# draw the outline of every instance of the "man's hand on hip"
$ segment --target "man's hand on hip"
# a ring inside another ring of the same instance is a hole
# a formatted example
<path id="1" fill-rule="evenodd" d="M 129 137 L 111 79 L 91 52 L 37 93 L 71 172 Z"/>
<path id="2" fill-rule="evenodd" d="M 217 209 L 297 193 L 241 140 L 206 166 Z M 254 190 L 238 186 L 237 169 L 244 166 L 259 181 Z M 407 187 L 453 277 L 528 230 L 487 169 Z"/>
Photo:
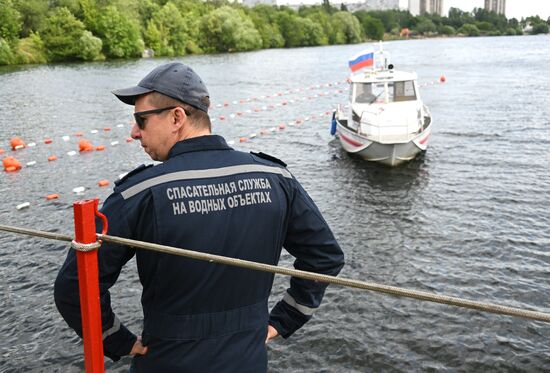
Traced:
<path id="1" fill-rule="evenodd" d="M 142 341 L 140 336 L 138 336 L 136 341 L 133 346 L 131 352 L 128 354 L 131 356 L 139 355 L 143 355 L 147 353 L 148 351 L 148 347 L 144 346 L 143 347 Z"/>
<path id="2" fill-rule="evenodd" d="M 278 336 L 279 334 L 277 330 L 273 327 L 270 325 L 268 325 L 267 336 L 265 342 L 266 344 L 272 339 Z"/>

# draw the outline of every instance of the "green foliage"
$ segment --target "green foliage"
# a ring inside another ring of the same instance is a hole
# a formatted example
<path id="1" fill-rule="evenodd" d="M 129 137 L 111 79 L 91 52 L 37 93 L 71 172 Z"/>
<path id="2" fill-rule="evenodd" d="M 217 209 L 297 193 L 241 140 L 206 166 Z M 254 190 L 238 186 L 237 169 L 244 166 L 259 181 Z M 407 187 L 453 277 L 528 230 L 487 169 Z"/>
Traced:
<path id="1" fill-rule="evenodd" d="M 508 25 L 508 22 L 505 16 L 503 15 L 480 8 L 474 8 L 474 17 L 477 22 L 478 28 L 483 31 L 490 31 L 494 30 L 505 31 Z M 482 21 L 487 28 L 484 29 L 479 26 Z"/>
<path id="2" fill-rule="evenodd" d="M 451 7 L 449 10 L 448 16 L 445 22 L 446 25 L 450 25 L 456 29 L 458 29 L 464 25 L 464 24 L 471 23 L 473 24 L 475 22 L 474 18 L 471 13 L 460 10 L 461 9 Z"/>
<path id="3" fill-rule="evenodd" d="M 348 12 L 340 11 L 341 12 L 334 13 L 331 18 L 332 28 L 332 35 L 334 38 L 333 44 L 345 44 L 358 43 L 362 41 L 363 37 L 363 33 L 361 25 L 358 20 L 355 16 Z"/>
<path id="4" fill-rule="evenodd" d="M 50 9 L 58 8 L 62 8 L 62 7 L 66 8 L 74 15 L 81 20 L 83 18 L 83 14 L 82 3 L 90 3 L 95 6 L 96 0 L 49 0 Z M 97 1 L 98 3 L 102 1 Z M 25 1 L 27 0 L 22 0 Z"/>
<path id="5" fill-rule="evenodd" d="M 337 25 L 333 19 L 333 15 L 340 13 L 330 13 L 325 10 L 325 8 L 318 6 L 313 6 L 311 7 L 301 7 L 298 14 L 301 18 L 306 18 L 310 20 L 321 28 L 322 32 L 318 45 L 337 44 L 344 44 L 346 40 L 341 40 L 337 41 L 338 37 L 341 39 L 345 39 L 345 35 L 341 32 L 338 36 L 334 25 L 340 29 L 342 25 Z"/>
<path id="6" fill-rule="evenodd" d="M 363 28 L 365 34 L 368 39 L 375 40 L 383 40 L 384 34 L 384 26 L 382 22 L 378 18 L 374 18 L 368 15 L 368 13 L 356 13 Z"/>
<path id="7" fill-rule="evenodd" d="M 0 38 L 0 65 L 9 65 L 14 63 L 14 57 L 10 47 L 9 43 L 1 37 Z"/>
<path id="8" fill-rule="evenodd" d="M 0 0 L 0 38 L 12 45 L 16 43 L 18 39 L 22 26 L 21 14 L 15 9 L 11 0 Z"/>
<path id="9" fill-rule="evenodd" d="M 472 24 L 465 24 L 457 31 L 458 33 L 469 36 L 479 36 L 480 34 L 480 32 L 476 25 Z"/>
<path id="10" fill-rule="evenodd" d="M 326 13 L 330 14 L 334 13 L 339 10 L 338 9 L 334 7 L 330 4 L 329 0 L 323 0 L 322 3 L 322 7 Z"/>
<path id="11" fill-rule="evenodd" d="M 15 53 L 15 57 L 16 63 L 21 64 L 32 64 L 47 63 L 46 51 L 44 45 L 44 44 L 39 35 L 39 34 L 31 32 L 31 33 L 27 38 L 21 39 L 18 45 Z"/>
<path id="12" fill-rule="evenodd" d="M 508 27 L 506 31 L 506 35 L 511 35 L 511 36 L 515 35 L 519 35 L 518 34 L 515 28 L 511 27 Z"/>
<path id="13" fill-rule="evenodd" d="M 245 51 L 261 48 L 295 47 L 363 42 L 365 38 L 372 40 L 383 40 L 385 36 L 397 38 L 403 28 L 410 29 L 410 36 L 421 35 L 511 35 L 522 34 L 523 26 L 533 25 L 532 34 L 547 33 L 550 22 L 535 16 L 519 21 L 477 7 L 470 13 L 456 8 L 450 8 L 447 18 L 433 13 L 415 17 L 405 10 L 359 11 L 351 14 L 345 5 L 338 3 L 336 7 L 327 0 L 318 5 L 302 6 L 296 11 L 286 6 L 279 7 L 263 4 L 251 8 L 227 0 L 0 0 L 0 64 L 39 63 L 46 61 L 89 60 L 138 57 L 145 47 L 153 49 L 155 56 L 178 56 L 192 53 Z"/>
<path id="14" fill-rule="evenodd" d="M 541 22 L 534 25 L 533 24 L 533 28 L 531 32 L 532 35 L 541 34 L 548 34 L 549 30 L 548 24 L 544 23 L 545 22 Z"/>
<path id="15" fill-rule="evenodd" d="M 101 39 L 93 36 L 92 32 L 85 30 L 79 40 L 79 43 L 81 47 L 80 56 L 85 60 L 102 60 L 106 57 L 101 53 L 102 49 L 103 43 Z"/>
<path id="16" fill-rule="evenodd" d="M 85 32 L 85 28 L 83 23 L 75 18 L 73 14 L 66 8 L 56 8 L 52 13 L 45 21 L 41 31 L 41 36 L 46 50 L 46 54 L 49 61 L 82 60 L 94 60 L 99 56 L 92 56 L 82 53 L 82 47 L 79 43 L 81 42 Z"/>
<path id="17" fill-rule="evenodd" d="M 258 5 L 251 10 L 248 15 L 261 36 L 262 42 L 262 48 L 278 48 L 283 47 L 285 42 L 276 22 L 271 23 L 270 19 L 271 17 L 275 18 L 275 13 L 265 12 L 264 9 L 266 8 L 274 10 L 274 7 L 263 5 Z"/>
<path id="18" fill-rule="evenodd" d="M 201 40 L 200 45 L 202 49 L 208 52 L 225 52 L 246 51 L 260 48 L 262 44 L 262 39 L 259 33 L 254 26 L 253 22 L 242 12 L 240 12 L 228 6 L 223 6 L 205 15 L 201 20 L 200 28 Z"/>
<path id="19" fill-rule="evenodd" d="M 495 30 L 495 26 L 489 22 L 487 21 L 479 21 L 475 23 L 476 27 L 481 31 L 485 31 L 487 32 Z"/>
<path id="20" fill-rule="evenodd" d="M 288 12 L 284 12 L 279 15 L 278 24 L 285 41 L 285 47 L 296 47 L 305 46 L 322 45 L 326 39 L 323 30 L 319 24 L 317 24 L 308 18 L 302 18 L 294 13 Z"/>
<path id="21" fill-rule="evenodd" d="M 146 45 L 150 48 L 154 50 L 157 56 L 168 56 L 183 55 L 190 51 L 189 48 L 196 48 L 189 34 L 191 28 L 198 27 L 198 22 L 192 24 L 193 17 L 184 17 L 178 8 L 173 2 L 170 1 L 153 13 L 152 19 L 148 22 L 146 31 L 144 37 Z"/>
<path id="22" fill-rule="evenodd" d="M 416 31 L 421 34 L 425 35 L 426 34 L 435 33 L 437 30 L 437 26 L 430 19 L 423 17 L 419 17 L 419 21 L 416 26 Z"/>
<path id="23" fill-rule="evenodd" d="M 143 50 L 143 44 L 137 24 L 123 15 L 115 6 L 108 6 L 98 11 L 98 16 L 94 21 L 92 25 L 92 31 L 101 38 L 103 45 L 103 51 L 106 56 L 116 58 L 128 58 L 140 56 Z M 90 52 L 98 45 L 93 42 L 91 36 L 84 38 L 89 42 Z"/>
<path id="24" fill-rule="evenodd" d="M 30 35 L 32 31 L 40 29 L 42 23 L 44 19 L 44 15 L 48 12 L 49 8 L 49 4 L 47 0 L 14 0 L 14 6 L 16 10 L 20 13 L 22 21 L 22 29 L 20 33 L 21 37 L 26 37 Z"/>
<path id="25" fill-rule="evenodd" d="M 384 28 L 384 32 L 391 32 L 391 30 L 396 28 L 400 28 L 400 22 L 399 15 L 397 11 L 368 11 L 368 15 L 373 18 L 378 19 L 382 22 Z"/>
<path id="26" fill-rule="evenodd" d="M 442 35 L 448 35 L 450 36 L 455 34 L 456 33 L 455 29 L 451 26 L 447 25 L 441 25 L 438 29 L 438 33 Z"/>

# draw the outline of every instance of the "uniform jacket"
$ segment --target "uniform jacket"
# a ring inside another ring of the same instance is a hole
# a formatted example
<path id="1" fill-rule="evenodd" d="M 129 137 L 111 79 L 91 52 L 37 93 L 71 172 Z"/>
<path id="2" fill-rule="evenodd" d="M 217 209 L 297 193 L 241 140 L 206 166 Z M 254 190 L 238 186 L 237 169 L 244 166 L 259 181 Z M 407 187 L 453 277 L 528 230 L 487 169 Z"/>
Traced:
<path id="1" fill-rule="evenodd" d="M 295 257 L 294 268 L 336 276 L 344 262 L 343 253 L 315 204 L 281 161 L 266 155 L 235 151 L 219 136 L 211 135 L 180 141 L 172 148 L 167 160 L 155 166 L 141 166 L 119 181 L 101 210 L 110 220 L 107 234 L 274 265 L 278 263 L 282 247 Z M 261 372 L 267 369 L 265 341 L 268 323 L 277 329 L 280 335 L 287 338 L 309 320 L 321 302 L 327 284 L 293 278 L 283 299 L 269 312 L 268 299 L 273 281 L 272 274 L 190 259 L 167 254 L 104 243 L 99 250 L 100 290 L 105 355 L 115 360 L 129 353 L 136 338 L 115 315 L 111 307 L 109 289 L 116 281 L 124 264 L 135 255 L 140 281 L 143 287 L 142 298 L 144 321 L 142 336 L 144 344 L 149 346 L 149 353 L 133 359 L 132 370 L 164 372 L 176 371 Z M 55 282 L 55 299 L 58 309 L 71 328 L 82 336 L 75 253 L 71 249 Z"/>

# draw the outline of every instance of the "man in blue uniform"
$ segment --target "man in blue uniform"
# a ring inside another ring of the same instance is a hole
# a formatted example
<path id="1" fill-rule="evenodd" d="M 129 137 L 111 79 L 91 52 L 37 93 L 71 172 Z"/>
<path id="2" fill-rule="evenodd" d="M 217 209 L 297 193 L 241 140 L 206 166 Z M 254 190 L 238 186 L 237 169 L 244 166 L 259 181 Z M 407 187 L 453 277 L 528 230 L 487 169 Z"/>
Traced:
<path id="1" fill-rule="evenodd" d="M 313 202 L 282 161 L 267 155 L 234 151 L 221 136 L 212 135 L 208 116 L 209 94 L 200 77 L 190 68 L 180 63 L 170 63 L 153 69 L 137 86 L 112 92 L 123 102 L 135 106 L 135 123 L 131 133 L 153 160 L 163 162 L 154 166 L 141 166 L 120 180 L 101 209 L 110 222 L 108 234 L 274 265 L 278 263 L 282 247 L 296 258 L 294 265 L 298 269 L 336 276 L 344 264 L 343 254 L 328 226 Z M 131 370 L 138 372 L 265 372 L 267 368 L 266 342 L 278 335 L 287 338 L 308 321 L 321 302 L 327 284 L 293 278 L 285 295 L 269 313 L 268 300 L 273 280 L 273 274 L 199 261 L 167 254 L 104 243 L 99 250 L 100 290 L 104 349 L 105 355 L 115 360 L 126 355 L 134 355 Z M 109 289 L 116 281 L 124 264 L 135 255 L 142 288 L 144 320 L 142 335 L 138 338 L 123 325 L 111 309 Z M 71 328 L 82 336 L 75 253 L 71 250 L 55 282 L 55 301 L 60 312 Z"/>

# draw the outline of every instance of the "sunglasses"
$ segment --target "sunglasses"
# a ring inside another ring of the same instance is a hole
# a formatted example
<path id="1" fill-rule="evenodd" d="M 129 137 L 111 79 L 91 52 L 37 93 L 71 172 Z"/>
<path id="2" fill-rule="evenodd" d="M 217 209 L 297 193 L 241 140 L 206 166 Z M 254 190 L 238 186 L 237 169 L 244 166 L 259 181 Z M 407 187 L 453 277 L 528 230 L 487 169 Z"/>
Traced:
<path id="1" fill-rule="evenodd" d="M 155 109 L 139 112 L 136 112 L 133 114 L 137 125 L 140 130 L 143 130 L 145 126 L 145 120 L 144 116 L 148 115 L 159 114 L 165 111 L 170 110 L 171 110 L 177 107 L 178 106 L 172 106 L 168 107 Z"/>

